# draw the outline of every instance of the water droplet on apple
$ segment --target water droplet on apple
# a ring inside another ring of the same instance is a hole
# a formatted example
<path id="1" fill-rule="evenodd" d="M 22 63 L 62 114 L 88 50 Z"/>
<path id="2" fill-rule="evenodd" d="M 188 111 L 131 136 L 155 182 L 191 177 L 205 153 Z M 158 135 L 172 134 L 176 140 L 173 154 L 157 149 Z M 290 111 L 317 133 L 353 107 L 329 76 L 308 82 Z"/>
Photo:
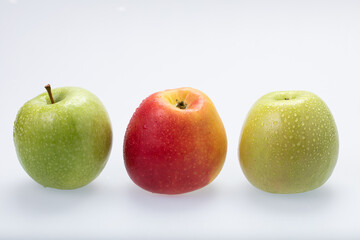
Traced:
<path id="1" fill-rule="evenodd" d="M 144 123 L 143 128 L 143 129 L 147 129 L 147 127 Z"/>

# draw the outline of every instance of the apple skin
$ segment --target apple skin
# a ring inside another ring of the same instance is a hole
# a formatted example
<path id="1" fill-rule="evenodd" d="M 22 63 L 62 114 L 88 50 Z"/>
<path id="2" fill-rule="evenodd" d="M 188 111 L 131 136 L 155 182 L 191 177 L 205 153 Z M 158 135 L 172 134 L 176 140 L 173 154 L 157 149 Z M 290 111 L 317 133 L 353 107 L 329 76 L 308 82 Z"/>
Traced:
<path id="1" fill-rule="evenodd" d="M 200 91 L 192 88 L 179 88 L 155 93 L 144 100 L 134 113 L 128 125 L 124 139 L 124 158 L 127 171 L 134 183 L 146 190 L 154 193 L 169 194 L 181 194 L 199 189 L 207 185 L 218 175 L 222 168 L 225 160 L 227 149 L 227 142 L 226 133 L 222 122 L 210 98 Z M 187 104 L 187 109 L 178 109 L 176 100 L 183 101 Z"/>
<path id="2" fill-rule="evenodd" d="M 80 88 L 71 87 L 56 88 L 52 92 L 55 100 L 55 104 L 51 104 L 48 94 L 46 92 L 25 103 L 18 113 L 15 121 L 13 133 L 14 142 L 18 158 L 22 166 L 29 175 L 37 182 L 45 187 L 61 189 L 73 189 L 81 187 L 88 184 L 100 174 L 106 163 L 111 150 L 112 140 L 112 129 L 108 115 L 104 107 L 98 98 L 88 91 Z"/>
<path id="3" fill-rule="evenodd" d="M 332 173 L 337 161 L 339 148 L 338 132 L 334 119 L 328 107 L 319 97 L 312 93 L 304 91 L 282 91 L 269 93 L 258 100 L 251 109 L 243 126 L 240 142 L 239 151 L 240 164 L 246 177 L 255 187 L 271 193 L 297 193 L 309 191 L 319 187 L 325 183 Z"/>

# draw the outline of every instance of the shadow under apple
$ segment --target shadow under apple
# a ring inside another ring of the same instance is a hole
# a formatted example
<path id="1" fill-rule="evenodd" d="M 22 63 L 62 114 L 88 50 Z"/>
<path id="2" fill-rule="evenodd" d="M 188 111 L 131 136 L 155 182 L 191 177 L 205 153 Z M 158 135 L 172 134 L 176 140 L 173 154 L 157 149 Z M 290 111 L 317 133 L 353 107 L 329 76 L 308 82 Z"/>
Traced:
<path id="1" fill-rule="evenodd" d="M 23 181 L 16 184 L 14 188 L 10 199 L 13 203 L 21 212 L 25 213 L 41 215 L 58 214 L 68 211 L 70 211 L 80 205 L 84 204 L 84 202 L 89 201 L 94 195 L 96 188 L 95 184 L 90 184 L 84 187 L 72 190 L 62 190 L 51 188 L 47 188 L 33 182 L 27 181 Z"/>
<path id="2" fill-rule="evenodd" d="M 152 193 L 142 189 L 135 185 L 131 184 L 126 187 L 125 196 L 129 198 L 129 202 L 133 203 L 138 208 L 145 210 L 156 212 L 173 212 L 193 211 L 194 209 L 205 208 L 215 200 L 217 193 L 215 184 L 210 184 L 204 188 L 191 192 L 183 194 L 173 195 L 169 195 Z"/>
<path id="3" fill-rule="evenodd" d="M 247 205 L 254 207 L 259 208 L 263 211 L 272 213 L 288 215 L 289 214 L 313 214 L 317 212 L 322 212 L 330 207 L 335 201 L 335 193 L 331 187 L 326 185 L 310 191 L 302 193 L 290 194 L 275 194 L 262 191 L 250 185 L 246 186 L 247 187 L 242 186 L 241 196 Z"/>

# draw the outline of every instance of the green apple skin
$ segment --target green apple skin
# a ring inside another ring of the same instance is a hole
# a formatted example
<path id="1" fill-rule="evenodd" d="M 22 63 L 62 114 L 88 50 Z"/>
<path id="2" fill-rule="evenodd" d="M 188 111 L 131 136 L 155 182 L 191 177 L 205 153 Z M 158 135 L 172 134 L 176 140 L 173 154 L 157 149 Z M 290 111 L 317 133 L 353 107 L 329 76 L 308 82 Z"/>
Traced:
<path id="1" fill-rule="evenodd" d="M 325 183 L 332 173 L 337 161 L 339 148 L 338 132 L 334 119 L 328 107 L 319 97 L 312 93 L 304 91 L 283 91 L 269 93 L 258 100 L 251 109 L 243 126 L 239 147 L 239 156 L 242 169 L 248 180 L 256 187 L 267 192 L 276 193 L 297 193 L 309 191 L 319 187 Z"/>
<path id="2" fill-rule="evenodd" d="M 46 92 L 25 103 L 18 113 L 14 124 L 13 137 L 17 155 L 22 166 L 29 175 L 37 182 L 45 187 L 50 187 L 60 189 L 75 189 L 86 185 L 96 178 L 100 174 L 106 163 L 111 150 L 112 142 L 112 129 L 108 114 L 99 99 L 94 95 L 88 91 L 80 88 L 72 87 L 56 88 L 52 91 L 55 103 L 51 104 L 48 94 Z"/>

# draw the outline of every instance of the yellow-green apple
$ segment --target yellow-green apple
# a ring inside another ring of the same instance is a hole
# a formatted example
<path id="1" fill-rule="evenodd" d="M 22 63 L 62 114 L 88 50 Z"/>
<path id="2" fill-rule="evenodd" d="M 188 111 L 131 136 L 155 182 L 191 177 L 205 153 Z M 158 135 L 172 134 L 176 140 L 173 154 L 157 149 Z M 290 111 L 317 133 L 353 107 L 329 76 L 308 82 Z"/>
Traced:
<path id="1" fill-rule="evenodd" d="M 51 91 L 50 85 L 46 85 L 48 93 L 44 93 L 25 103 L 18 113 L 15 121 L 13 135 L 17 154 L 21 164 L 25 170 L 35 181 L 44 186 L 61 189 L 72 189 L 81 187 L 88 184 L 100 174 L 106 163 L 111 149 L 112 139 L 112 131 L 110 121 L 107 113 L 104 107 L 98 98 L 88 91 L 80 88 L 72 87 L 57 88 Z"/>
<path id="2" fill-rule="evenodd" d="M 192 88 L 181 88 L 154 93 L 144 100 L 134 113 L 127 127 L 124 140 L 124 158 L 127 171 L 131 179 L 140 187 L 151 192 L 165 194 L 180 194 L 196 190 L 209 184 L 219 173 L 223 166 L 227 150 L 227 139 L 223 124 L 210 98 L 200 91 Z"/>
<path id="3" fill-rule="evenodd" d="M 328 107 L 319 97 L 312 93 L 304 91 L 282 91 L 270 93 L 260 98 L 252 107 L 243 126 L 239 149 L 239 154 L 241 166 L 246 177 L 254 186 L 265 191 L 273 193 L 296 193 L 308 191 L 319 187 L 324 184 L 331 175 L 337 161 L 339 145 L 337 128 L 333 117 Z"/>

